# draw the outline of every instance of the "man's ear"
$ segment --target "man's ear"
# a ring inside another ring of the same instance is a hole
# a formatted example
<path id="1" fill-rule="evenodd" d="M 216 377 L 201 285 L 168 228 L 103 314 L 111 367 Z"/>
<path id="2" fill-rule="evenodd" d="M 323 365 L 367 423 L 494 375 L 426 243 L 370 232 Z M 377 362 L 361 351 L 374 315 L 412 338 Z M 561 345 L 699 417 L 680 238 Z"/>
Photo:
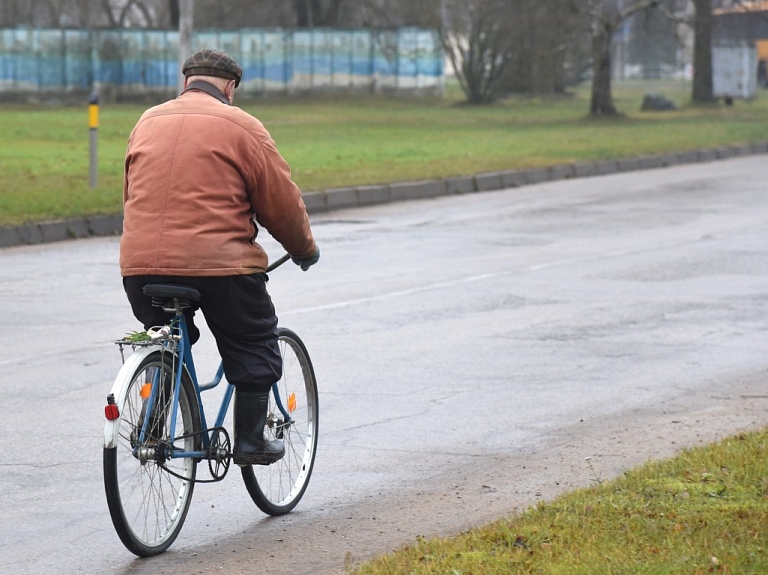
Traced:
<path id="1" fill-rule="evenodd" d="M 224 93 L 227 98 L 232 102 L 234 98 L 235 88 L 235 80 L 231 80 L 229 81 L 228 81 L 225 87 Z"/>

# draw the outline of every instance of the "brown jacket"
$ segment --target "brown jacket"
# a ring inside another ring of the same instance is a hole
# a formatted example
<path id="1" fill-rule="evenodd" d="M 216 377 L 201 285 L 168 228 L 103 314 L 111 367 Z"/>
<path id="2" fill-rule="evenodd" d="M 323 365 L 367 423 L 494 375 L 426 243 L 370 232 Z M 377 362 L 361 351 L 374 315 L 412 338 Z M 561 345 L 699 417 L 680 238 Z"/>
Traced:
<path id="1" fill-rule="evenodd" d="M 124 223 L 120 249 L 120 264 L 123 276 L 141 275 L 216 276 L 242 275 L 264 271 L 267 266 L 267 254 L 254 240 L 257 230 L 254 219 L 270 233 L 294 257 L 309 257 L 315 252 L 315 245 L 301 193 L 291 178 L 289 167 L 261 122 L 238 108 L 226 105 L 207 93 L 191 89 L 174 100 L 146 110 L 130 135 L 125 161 L 124 198 Z"/>

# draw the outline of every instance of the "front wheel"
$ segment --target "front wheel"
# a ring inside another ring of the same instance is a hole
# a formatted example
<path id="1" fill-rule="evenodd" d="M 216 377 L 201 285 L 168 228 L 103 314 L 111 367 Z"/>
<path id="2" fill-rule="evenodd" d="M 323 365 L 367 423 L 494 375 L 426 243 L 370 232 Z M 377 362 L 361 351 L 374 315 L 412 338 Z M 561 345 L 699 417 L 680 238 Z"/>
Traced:
<path id="1" fill-rule="evenodd" d="M 197 461 L 191 457 L 170 458 L 171 446 L 186 452 L 194 451 L 199 442 L 200 418 L 197 398 L 192 381 L 184 369 L 181 385 L 175 429 L 170 429 L 172 417 L 174 372 L 173 353 L 156 351 L 147 355 L 135 369 L 124 374 L 122 382 L 117 381 L 114 389 L 124 390 L 115 395 L 126 398 L 118 406 L 119 414 L 119 428 L 115 447 L 104 447 L 103 470 L 107 502 L 114 527 L 124 545 L 137 556 L 146 557 L 162 553 L 173 543 L 181 529 L 188 510 L 193 492 Z M 154 395 L 154 408 L 148 409 L 150 394 Z"/>
<path id="2" fill-rule="evenodd" d="M 306 347 L 296 334 L 286 328 L 278 328 L 279 345 L 283 361 L 283 374 L 276 387 L 280 401 L 292 420 L 288 422 L 277 404 L 274 391 L 270 395 L 267 420 L 264 436 L 267 440 L 279 439 L 284 442 L 286 453 L 282 459 L 268 466 L 256 465 L 242 467 L 242 476 L 249 494 L 260 510 L 272 516 L 288 513 L 296 506 L 307 488 L 315 460 L 318 434 L 318 393 L 314 371 Z"/>

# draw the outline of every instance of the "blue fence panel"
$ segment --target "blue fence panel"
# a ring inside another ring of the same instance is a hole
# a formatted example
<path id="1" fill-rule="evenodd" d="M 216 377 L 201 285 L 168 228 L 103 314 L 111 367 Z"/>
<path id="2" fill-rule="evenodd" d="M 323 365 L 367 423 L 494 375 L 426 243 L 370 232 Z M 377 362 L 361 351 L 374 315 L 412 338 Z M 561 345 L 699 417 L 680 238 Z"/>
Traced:
<path id="1" fill-rule="evenodd" d="M 367 77 L 373 75 L 372 48 L 373 44 L 372 39 L 372 33 L 365 31 L 357 31 L 351 33 L 352 51 L 351 72 L 354 76 Z"/>
<path id="2" fill-rule="evenodd" d="M 169 33 L 165 31 L 144 31 L 143 58 L 145 64 L 144 73 L 145 82 L 148 86 L 159 87 L 167 87 L 176 85 L 178 66 L 176 62 L 170 62 L 173 57 L 175 61 L 176 49 L 169 51 Z"/>
<path id="3" fill-rule="evenodd" d="M 198 31 L 193 38 L 193 49 L 208 47 L 224 50 L 241 63 L 244 70 L 243 89 L 246 93 L 326 87 L 342 88 L 359 86 L 404 88 L 423 86 L 441 87 L 443 71 L 443 53 L 435 33 L 429 30 L 409 29 L 390 31 L 310 29 L 294 31 L 255 29 L 244 29 L 237 31 Z M 179 39 L 178 31 L 138 30 L 98 30 L 20 29 L 0 29 L 0 91 L 23 91 L 88 90 L 95 86 L 113 86 L 119 92 L 174 92 L 177 86 Z"/>
<path id="4" fill-rule="evenodd" d="M 315 75 L 319 80 L 318 85 L 329 85 L 332 72 L 333 50 L 333 32 L 321 29 L 312 30 L 313 54 L 313 67 Z"/>
<path id="5" fill-rule="evenodd" d="M 377 32 L 374 37 L 373 62 L 373 73 L 388 76 L 393 76 L 397 73 L 399 56 L 398 37 L 398 32 L 392 31 Z"/>
<path id="6" fill-rule="evenodd" d="M 88 31 L 76 30 L 65 30 L 63 39 L 65 76 L 66 80 L 64 87 L 66 90 L 75 89 L 88 90 L 93 83 L 93 69 L 91 59 L 91 36 Z"/>
<path id="7" fill-rule="evenodd" d="M 292 63 L 289 59 L 289 40 L 283 32 L 274 31 L 264 32 L 264 40 L 265 78 L 267 82 L 267 87 L 274 86 L 274 87 L 285 88 L 292 79 L 294 72 Z"/>

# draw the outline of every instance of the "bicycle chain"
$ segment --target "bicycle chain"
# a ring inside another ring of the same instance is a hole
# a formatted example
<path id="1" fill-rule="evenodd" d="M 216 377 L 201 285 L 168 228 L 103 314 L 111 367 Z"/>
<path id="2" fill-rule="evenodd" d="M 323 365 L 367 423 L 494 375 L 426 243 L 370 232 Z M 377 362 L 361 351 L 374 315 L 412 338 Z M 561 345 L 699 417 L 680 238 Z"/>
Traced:
<path id="1" fill-rule="evenodd" d="M 228 451 L 224 459 L 226 461 L 224 471 L 221 475 L 216 475 L 211 468 L 210 462 L 211 458 L 206 458 L 209 462 L 209 471 L 213 477 L 212 479 L 191 479 L 183 476 L 175 472 L 168 468 L 163 464 L 158 464 L 158 467 L 173 476 L 180 479 L 194 483 L 214 483 L 223 480 L 229 470 L 232 453 Z M 221 427 L 215 427 L 183 435 L 177 437 L 176 441 L 200 435 L 211 432 L 222 433 L 229 445 L 229 435 L 225 428 Z M 165 447 L 169 447 L 168 442 L 161 442 Z M 211 455 L 209 451 L 209 456 Z"/>

